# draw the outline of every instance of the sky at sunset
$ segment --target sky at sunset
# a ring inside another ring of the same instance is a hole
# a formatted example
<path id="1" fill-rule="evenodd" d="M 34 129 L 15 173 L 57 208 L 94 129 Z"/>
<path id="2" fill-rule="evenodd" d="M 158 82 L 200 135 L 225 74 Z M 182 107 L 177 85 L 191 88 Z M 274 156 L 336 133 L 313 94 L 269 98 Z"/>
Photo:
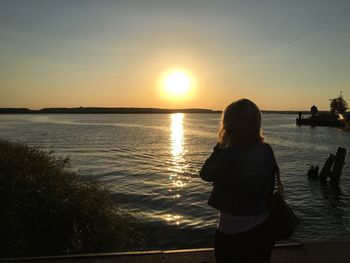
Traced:
<path id="1" fill-rule="evenodd" d="M 222 109 L 231 101 L 244 97 L 252 99 L 260 108 L 268 110 L 307 110 L 313 103 L 325 111 L 330 107 L 328 99 L 338 96 L 341 89 L 346 100 L 350 103 L 350 1 L 296 0 L 257 1 L 247 0 L 236 1 L 182 0 L 171 1 L 163 0 L 68 1 L 0 0 L 0 107 L 24 107 L 35 109 L 46 107 L 68 107 L 87 106 L 124 107 L 194 108 Z M 165 91 L 165 80 L 172 70 L 185 73 L 190 83 L 189 92 L 177 97 L 173 94 Z"/>

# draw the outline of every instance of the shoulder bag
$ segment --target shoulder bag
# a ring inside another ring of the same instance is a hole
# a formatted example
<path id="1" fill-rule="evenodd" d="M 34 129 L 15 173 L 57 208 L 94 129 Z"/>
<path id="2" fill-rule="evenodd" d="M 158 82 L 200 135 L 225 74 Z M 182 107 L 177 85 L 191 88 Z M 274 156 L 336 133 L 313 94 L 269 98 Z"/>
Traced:
<path id="1" fill-rule="evenodd" d="M 274 241 L 278 241 L 287 239 L 291 237 L 295 230 L 299 222 L 298 218 L 296 216 L 290 207 L 286 202 L 283 195 L 284 191 L 283 185 L 281 183 L 279 167 L 277 166 L 276 172 L 277 190 L 273 193 L 268 202 L 270 215 L 271 227 L 272 236 Z"/>

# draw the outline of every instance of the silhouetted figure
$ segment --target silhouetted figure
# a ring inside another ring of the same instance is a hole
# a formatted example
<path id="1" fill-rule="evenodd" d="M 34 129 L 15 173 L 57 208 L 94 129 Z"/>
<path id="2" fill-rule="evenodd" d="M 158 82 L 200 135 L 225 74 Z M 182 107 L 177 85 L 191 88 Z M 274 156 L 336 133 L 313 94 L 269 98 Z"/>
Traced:
<path id="1" fill-rule="evenodd" d="M 314 105 L 313 105 L 310 110 L 311 112 L 311 116 L 314 117 L 315 117 L 318 112 L 318 110 L 316 106 Z"/>
<path id="2" fill-rule="evenodd" d="M 302 112 L 300 110 L 298 113 L 299 119 L 302 119 Z"/>
<path id="3" fill-rule="evenodd" d="M 274 244 L 270 232 L 270 222 L 267 201 L 268 197 L 273 193 L 275 181 L 275 174 L 278 168 L 271 146 L 264 142 L 264 138 L 261 133 L 261 114 L 259 108 L 252 102 L 245 98 L 229 104 L 223 112 L 221 128 L 219 134 L 219 142 L 214 148 L 213 152 L 204 164 L 200 172 L 201 179 L 213 183 L 213 189 L 208 201 L 209 205 L 220 211 L 220 215 L 215 237 L 215 252 L 216 262 L 270 262 L 271 251 Z"/>

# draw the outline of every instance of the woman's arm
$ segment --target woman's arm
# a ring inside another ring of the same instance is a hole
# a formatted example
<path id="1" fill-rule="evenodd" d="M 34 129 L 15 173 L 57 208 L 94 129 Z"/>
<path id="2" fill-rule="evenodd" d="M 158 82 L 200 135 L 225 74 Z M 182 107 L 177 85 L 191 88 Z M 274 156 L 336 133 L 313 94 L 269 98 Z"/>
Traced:
<path id="1" fill-rule="evenodd" d="M 214 147 L 213 152 L 210 157 L 206 160 L 199 174 L 201 178 L 205 181 L 209 182 L 213 182 L 219 174 L 223 172 L 224 168 L 225 158 L 224 149 L 220 147 L 219 143 Z"/>
<path id="2" fill-rule="evenodd" d="M 274 174 L 271 187 L 271 195 L 274 192 L 276 183 L 277 180 L 281 180 L 276 178 L 278 177 L 279 178 L 280 174 L 279 176 L 280 172 L 279 167 L 276 160 L 274 152 L 271 146 L 267 143 L 265 143 L 266 147 L 267 145 L 270 152 L 269 154 L 271 155 L 271 166 L 273 167 L 272 169 Z M 281 190 L 283 193 L 283 187 L 282 185 L 282 189 L 278 189 Z"/>

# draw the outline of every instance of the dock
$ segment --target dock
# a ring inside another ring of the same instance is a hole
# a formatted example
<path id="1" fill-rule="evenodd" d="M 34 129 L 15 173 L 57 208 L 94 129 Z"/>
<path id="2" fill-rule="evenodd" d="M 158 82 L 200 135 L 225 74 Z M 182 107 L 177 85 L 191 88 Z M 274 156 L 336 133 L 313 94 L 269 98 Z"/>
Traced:
<path id="1" fill-rule="evenodd" d="M 317 126 L 339 127 L 344 127 L 344 123 L 338 119 L 338 117 L 330 115 L 317 115 L 307 118 L 297 118 L 296 120 L 296 124 L 300 126 L 302 125 Z"/>
<path id="2" fill-rule="evenodd" d="M 213 248 L 201 248 L 200 249 L 168 250 L 132 252 L 95 254 L 75 255 L 68 255 L 45 257 L 12 258 L 4 259 L 0 259 L 0 263 L 7 262 L 11 263 L 16 262 L 20 262 L 24 263 L 28 262 L 49 263 L 98 263 L 138 263 L 142 262 L 147 263 L 177 263 L 181 262 L 196 263 L 211 263 L 215 262 L 214 253 Z M 277 244 L 273 250 L 271 263 L 346 263 L 350 262 L 350 241 L 345 242 L 325 242 L 297 243 Z"/>

